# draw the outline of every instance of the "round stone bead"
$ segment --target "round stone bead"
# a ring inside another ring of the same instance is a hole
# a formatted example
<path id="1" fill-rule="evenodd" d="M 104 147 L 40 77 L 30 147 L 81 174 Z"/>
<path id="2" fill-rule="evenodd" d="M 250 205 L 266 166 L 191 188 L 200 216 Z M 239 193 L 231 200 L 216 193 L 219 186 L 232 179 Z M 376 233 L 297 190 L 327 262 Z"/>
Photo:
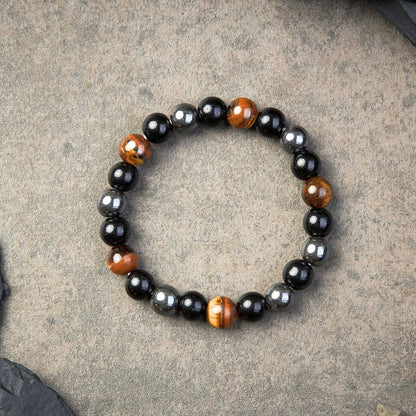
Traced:
<path id="1" fill-rule="evenodd" d="M 154 310 L 158 313 L 162 315 L 169 316 L 173 316 L 177 314 L 179 306 L 179 301 L 180 297 L 178 292 L 172 287 L 167 285 L 163 285 L 158 287 L 153 291 L 150 302 Z"/>
<path id="2" fill-rule="evenodd" d="M 221 121 L 225 120 L 227 116 L 227 108 L 224 102 L 220 98 L 214 97 L 207 97 L 199 103 L 198 110 L 198 114 L 200 122 L 205 125 L 210 126 L 214 126 L 218 125 Z"/>
<path id="3" fill-rule="evenodd" d="M 261 294 L 254 292 L 250 292 L 243 295 L 239 300 L 237 304 L 237 310 L 239 315 L 241 319 L 249 321 L 257 321 L 261 319 L 263 315 L 266 308 L 265 298 Z"/>
<path id="4" fill-rule="evenodd" d="M 275 108 L 270 107 L 265 109 L 257 116 L 256 126 L 260 133 L 265 136 L 270 137 L 280 137 L 282 132 L 285 127 L 285 117 L 282 112 Z"/>
<path id="5" fill-rule="evenodd" d="M 146 117 L 142 125 L 142 129 L 144 134 L 148 140 L 152 143 L 161 143 L 166 141 L 169 137 L 169 135 L 172 130 L 172 126 L 169 119 L 166 115 L 159 113 L 153 113 Z"/>
<path id="6" fill-rule="evenodd" d="M 194 291 L 190 291 L 183 294 L 180 299 L 180 311 L 183 316 L 188 320 L 192 321 L 202 318 L 200 317 L 205 317 L 206 314 L 207 302 L 204 296 L 198 292 Z"/>
<path id="7" fill-rule="evenodd" d="M 287 152 L 292 153 L 305 149 L 308 144 L 309 140 L 307 132 L 302 128 L 298 126 L 294 126 L 284 131 L 281 140 L 283 147 Z"/>
<path id="8" fill-rule="evenodd" d="M 127 240 L 129 236 L 129 226 L 127 221 L 121 217 L 112 217 L 110 218 L 106 218 L 102 224 L 100 230 L 100 235 L 103 241 L 107 244 L 111 246 L 119 245 L 124 244 Z"/>
<path id="9" fill-rule="evenodd" d="M 291 288 L 295 290 L 301 290 L 307 288 L 311 284 L 313 277 L 313 269 L 308 263 L 303 260 L 299 259 L 295 259 L 286 264 L 283 271 L 283 279 L 286 284 Z"/>
<path id="10" fill-rule="evenodd" d="M 97 208 L 101 215 L 108 217 L 118 216 L 124 211 L 126 204 L 126 200 L 124 194 L 120 191 L 116 189 L 106 189 L 102 194 L 98 200 L 97 204 Z"/>
<path id="11" fill-rule="evenodd" d="M 309 179 L 304 183 L 302 190 L 302 197 L 306 204 L 312 207 L 317 208 L 323 208 L 327 206 L 330 202 L 332 197 L 332 192 L 331 187 L 329 183 L 326 179 L 317 176 Z"/>
<path id="12" fill-rule="evenodd" d="M 119 245 L 112 247 L 107 257 L 107 265 L 111 271 L 116 274 L 123 275 L 127 274 L 132 271 L 137 267 L 138 261 L 138 257 L 130 247 L 126 245 Z"/>
<path id="13" fill-rule="evenodd" d="M 139 165 L 143 164 L 145 160 L 149 159 L 151 155 L 151 144 L 146 138 L 141 135 L 137 134 L 130 134 L 125 137 L 121 142 L 119 146 L 119 153 L 121 158 L 127 163 L 134 165 Z"/>
<path id="14" fill-rule="evenodd" d="M 136 185 L 138 181 L 138 176 L 137 169 L 133 165 L 123 162 L 119 162 L 113 166 L 110 170 L 108 174 L 108 179 L 109 183 L 112 187 L 124 192 L 132 190 Z"/>
<path id="15" fill-rule="evenodd" d="M 302 151 L 294 154 L 292 159 L 291 168 L 293 175 L 298 178 L 302 180 L 306 180 L 318 175 L 320 167 L 320 161 L 318 157 L 315 153 L 308 151 Z"/>
<path id="16" fill-rule="evenodd" d="M 303 226 L 305 230 L 310 236 L 315 237 L 325 237 L 331 232 L 332 228 L 332 223 L 333 221 L 330 212 L 325 209 L 317 209 L 313 208 L 305 214 L 303 222 Z"/>
<path id="17" fill-rule="evenodd" d="M 186 103 L 178 104 L 174 109 L 170 118 L 172 126 L 177 129 L 188 129 L 196 126 L 198 119 L 197 109 L 193 105 Z"/>
<path id="18" fill-rule="evenodd" d="M 155 286 L 153 277 L 147 272 L 143 270 L 136 269 L 128 274 L 127 279 L 125 284 L 125 288 L 129 296 L 135 299 L 139 300 L 149 298 L 154 290 Z"/>
<path id="19" fill-rule="evenodd" d="M 265 297 L 266 304 L 268 308 L 273 311 L 282 311 L 288 309 L 293 303 L 294 292 L 290 287 L 283 283 L 277 283 L 272 285 L 267 289 Z"/>
<path id="20" fill-rule="evenodd" d="M 227 109 L 227 119 L 230 125 L 237 128 L 243 129 L 247 129 L 252 127 L 255 123 L 258 115 L 258 111 L 254 102 L 247 98 L 242 97 L 234 100 L 230 104 Z"/>
<path id="21" fill-rule="evenodd" d="M 328 245 L 326 241 L 321 238 L 314 237 L 307 240 L 304 245 L 302 251 L 302 256 L 305 261 L 310 264 L 314 266 L 318 266 L 324 263 L 324 262 L 328 256 Z"/>
<path id="22" fill-rule="evenodd" d="M 208 302 L 206 313 L 207 319 L 210 324 L 216 328 L 222 329 L 226 329 L 230 327 L 237 321 L 238 317 L 238 313 L 237 308 L 235 304 L 232 300 L 227 297 L 215 297 Z"/>

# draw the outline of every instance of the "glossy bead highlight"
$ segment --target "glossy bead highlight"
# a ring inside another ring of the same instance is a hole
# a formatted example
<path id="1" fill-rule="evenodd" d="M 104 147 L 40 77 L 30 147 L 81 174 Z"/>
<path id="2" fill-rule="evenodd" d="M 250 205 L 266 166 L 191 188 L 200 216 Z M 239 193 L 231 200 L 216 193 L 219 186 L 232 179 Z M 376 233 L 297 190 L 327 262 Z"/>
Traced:
<path id="1" fill-rule="evenodd" d="M 123 275 L 127 274 L 132 271 L 137 267 L 138 261 L 138 257 L 130 247 L 126 245 L 119 245 L 111 248 L 110 252 L 108 253 L 107 260 L 107 265 L 112 272 L 116 274 Z"/>
<path id="2" fill-rule="evenodd" d="M 112 246 L 124 244 L 128 240 L 129 234 L 129 226 L 126 220 L 121 217 L 114 217 L 105 219 L 100 228 L 100 235 L 103 241 L 108 245 Z"/>
<path id="3" fill-rule="evenodd" d="M 261 111 L 257 117 L 256 126 L 259 132 L 263 135 L 269 137 L 274 137 L 279 138 L 282 132 L 285 127 L 285 117 L 282 112 L 275 108 L 269 107 Z"/>
<path id="4" fill-rule="evenodd" d="M 172 126 L 168 117 L 161 113 L 153 113 L 146 117 L 142 125 L 142 129 L 144 134 L 149 142 L 158 144 L 166 141 L 169 137 L 170 133 L 172 130 Z"/>
<path id="5" fill-rule="evenodd" d="M 243 295 L 239 300 L 237 304 L 237 308 L 238 312 L 240 318 L 247 321 L 257 321 L 261 319 L 263 315 L 266 308 L 265 298 L 260 294 L 256 292 L 250 292 Z"/>
<path id="6" fill-rule="evenodd" d="M 101 195 L 97 202 L 97 208 L 100 214 L 107 217 L 112 217 L 117 216 L 123 213 L 126 205 L 126 200 L 124 194 L 120 191 L 116 189 L 106 189 Z"/>
<path id="7" fill-rule="evenodd" d="M 284 150 L 290 153 L 294 153 L 301 150 L 304 150 L 307 146 L 309 142 L 309 138 L 307 132 L 302 128 L 298 126 L 294 126 L 284 131 L 282 135 L 281 142 Z"/>
<path id="8" fill-rule="evenodd" d="M 292 160 L 291 164 L 291 168 L 292 172 L 296 178 L 303 180 L 309 179 L 318 175 L 320 167 L 320 161 L 318 157 L 315 153 L 308 151 L 302 151 L 294 154 Z"/>
<path id="9" fill-rule="evenodd" d="M 151 304 L 154 310 L 158 313 L 162 315 L 169 316 L 173 316 L 178 313 L 179 301 L 179 293 L 171 286 L 167 285 L 163 285 L 156 288 L 153 292 L 151 298 Z"/>
<path id="10" fill-rule="evenodd" d="M 304 217 L 303 224 L 304 229 L 306 233 L 313 237 L 326 237 L 330 233 L 332 229 L 332 225 L 333 221 L 330 212 L 325 209 L 319 209 L 313 208 L 306 213 Z"/>
<path id="11" fill-rule="evenodd" d="M 283 279 L 286 284 L 287 285 L 294 290 L 301 290 L 307 288 L 311 283 L 313 279 L 313 269 L 308 263 L 303 260 L 299 259 L 295 259 L 287 263 L 283 271 Z"/>
<path id="12" fill-rule="evenodd" d="M 269 309 L 273 311 L 282 311 L 287 309 L 291 307 L 293 303 L 294 293 L 290 287 L 283 283 L 277 283 L 272 285 L 268 288 L 266 292 L 265 297 L 266 304 Z"/>
<path id="13" fill-rule="evenodd" d="M 198 116 L 201 123 L 208 126 L 216 126 L 221 122 L 226 119 L 227 113 L 227 108 L 224 102 L 220 98 L 214 97 L 207 97 L 199 103 L 198 108 Z"/>
<path id="14" fill-rule="evenodd" d="M 242 97 L 234 100 L 230 104 L 227 109 L 227 119 L 230 125 L 236 128 L 245 129 L 251 128 L 255 124 L 258 113 L 258 111 L 254 102 L 247 98 Z"/>
<path id="15" fill-rule="evenodd" d="M 170 118 L 172 126 L 176 129 L 189 129 L 197 125 L 198 118 L 197 109 L 193 105 L 186 103 L 178 104 L 174 109 Z"/>
<path id="16" fill-rule="evenodd" d="M 155 287 L 154 279 L 149 273 L 143 270 L 136 269 L 129 273 L 125 284 L 125 288 L 128 295 L 134 299 L 138 300 L 145 299 L 150 297 Z"/>
<path id="17" fill-rule="evenodd" d="M 332 197 L 332 190 L 330 185 L 328 181 L 321 177 L 313 177 L 306 181 L 302 189 L 302 197 L 306 204 L 312 207 L 317 208 L 323 208 L 327 206 L 330 202 Z"/>
<path id="18" fill-rule="evenodd" d="M 125 137 L 120 143 L 119 148 L 119 153 L 121 158 L 127 163 L 134 165 L 140 165 L 150 158 L 151 154 L 151 144 L 146 138 L 141 135 L 137 134 L 130 134 Z"/>
<path id="19" fill-rule="evenodd" d="M 207 302 L 204 296 L 198 292 L 194 291 L 188 291 L 181 296 L 180 301 L 180 311 L 183 316 L 188 320 L 192 321 L 205 317 L 206 314 Z"/>
<path id="20" fill-rule="evenodd" d="M 324 263 L 328 256 L 328 246 L 327 241 L 321 238 L 314 237 L 307 240 L 304 245 L 302 251 L 302 256 L 305 261 L 310 264 L 314 266 L 318 266 Z"/>
<path id="21" fill-rule="evenodd" d="M 108 176 L 108 181 L 111 186 L 121 191 L 126 192 L 132 190 L 136 185 L 138 181 L 138 176 L 137 169 L 133 165 L 123 162 L 119 162 L 112 167 L 109 171 Z"/>
<path id="22" fill-rule="evenodd" d="M 232 300 L 227 297 L 215 297 L 208 302 L 206 313 L 207 319 L 210 324 L 216 328 L 222 329 L 226 329 L 230 327 L 237 321 L 238 317 L 238 313 L 237 308 L 235 304 Z"/>

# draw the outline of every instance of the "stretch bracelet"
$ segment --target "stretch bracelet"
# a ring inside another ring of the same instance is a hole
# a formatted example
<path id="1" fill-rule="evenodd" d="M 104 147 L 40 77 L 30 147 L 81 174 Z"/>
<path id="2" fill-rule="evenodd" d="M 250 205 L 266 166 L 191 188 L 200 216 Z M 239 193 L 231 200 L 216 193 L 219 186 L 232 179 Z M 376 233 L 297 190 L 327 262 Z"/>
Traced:
<path id="1" fill-rule="evenodd" d="M 249 321 L 258 321 L 266 310 L 281 311 L 288 309 L 293 303 L 294 292 L 308 287 L 313 279 L 313 266 L 320 266 L 328 257 L 328 246 L 325 238 L 331 230 L 333 221 L 330 213 L 324 208 L 330 203 L 332 196 L 331 186 L 327 180 L 319 176 L 320 160 L 317 155 L 308 149 L 309 138 L 307 132 L 299 126 L 287 127 L 285 117 L 277 108 L 268 107 L 259 113 L 254 102 L 246 98 L 237 98 L 227 107 L 223 101 L 216 97 L 208 97 L 201 101 L 198 108 L 186 103 L 176 106 L 170 117 L 160 113 L 153 113 L 145 119 L 142 128 L 144 134 L 129 134 L 119 144 L 119 153 L 123 161 L 113 165 L 108 174 L 108 180 L 111 187 L 103 192 L 98 201 L 98 210 L 106 218 L 101 226 L 100 233 L 102 240 L 112 247 L 106 259 L 108 267 L 114 273 L 127 276 L 125 287 L 128 294 L 135 299 L 149 299 L 154 310 L 160 314 L 168 316 L 182 315 L 189 320 L 206 319 L 214 327 L 223 329 L 231 327 L 239 318 Z M 289 261 L 283 269 L 283 282 L 272 284 L 263 295 L 256 292 L 243 294 L 236 304 L 226 296 L 215 297 L 208 302 L 203 295 L 195 291 L 190 291 L 181 295 L 170 285 L 156 285 L 154 278 L 146 271 L 138 269 L 138 256 L 126 243 L 129 236 L 129 226 L 127 221 L 121 216 L 126 206 L 126 199 L 124 193 L 133 189 L 139 177 L 135 166 L 141 165 L 151 157 L 152 145 L 164 142 L 170 137 L 173 130 L 181 131 L 195 128 L 198 124 L 213 126 L 228 122 L 231 126 L 241 129 L 256 128 L 262 135 L 280 140 L 284 149 L 292 155 L 291 169 L 295 177 L 303 181 L 302 198 L 312 208 L 304 215 L 303 226 L 309 237 L 302 247 L 302 258 Z"/>

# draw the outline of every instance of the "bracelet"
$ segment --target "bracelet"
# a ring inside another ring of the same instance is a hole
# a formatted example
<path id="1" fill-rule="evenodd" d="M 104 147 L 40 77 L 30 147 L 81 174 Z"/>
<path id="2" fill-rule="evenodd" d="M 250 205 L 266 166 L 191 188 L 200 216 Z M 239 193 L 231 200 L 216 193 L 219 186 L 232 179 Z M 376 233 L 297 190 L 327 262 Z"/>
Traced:
<path id="1" fill-rule="evenodd" d="M 201 101 L 197 109 L 191 104 L 180 104 L 175 107 L 170 117 L 160 113 L 153 113 L 145 119 L 142 126 L 143 134 L 129 134 L 119 144 L 119 153 L 123 161 L 113 165 L 108 174 L 108 180 L 111 188 L 104 191 L 97 202 L 98 211 L 106 218 L 100 227 L 100 234 L 103 241 L 112 247 L 107 257 L 107 265 L 112 272 L 121 275 L 127 275 L 125 287 L 128 294 L 135 299 L 149 299 L 154 310 L 162 315 L 173 316 L 179 313 L 191 321 L 204 317 L 214 327 L 223 329 L 231 327 L 239 318 L 249 321 L 258 321 L 266 310 L 277 311 L 287 310 L 293 303 L 294 292 L 308 287 L 313 279 L 313 266 L 320 266 L 328 256 L 328 246 L 325 238 L 331 230 L 333 221 L 330 213 L 324 208 L 330 203 L 332 196 L 331 186 L 327 180 L 318 176 L 320 168 L 320 160 L 316 154 L 307 149 L 309 141 L 307 132 L 301 126 L 287 127 L 285 117 L 278 109 L 269 107 L 259 113 L 254 102 L 247 98 L 237 98 L 227 107 L 223 101 L 216 97 L 208 97 Z M 168 285 L 156 286 L 154 278 L 147 272 L 138 268 L 138 256 L 126 243 L 129 236 L 129 224 L 121 215 L 126 207 L 126 199 L 124 193 L 133 189 L 139 177 L 135 166 L 142 165 L 152 154 L 152 144 L 158 144 L 166 141 L 173 130 L 182 131 L 194 128 L 198 124 L 214 126 L 227 121 L 231 126 L 241 129 L 256 128 L 264 136 L 280 139 L 284 149 L 292 154 L 291 169 L 295 177 L 304 181 L 302 189 L 302 197 L 306 204 L 312 207 L 304 216 L 303 225 L 306 232 L 310 237 L 304 244 L 302 250 L 302 258 L 289 261 L 283 269 L 283 282 L 275 283 L 268 288 L 264 296 L 256 292 L 243 294 L 236 304 L 229 298 L 222 296 L 215 297 L 208 302 L 199 292 L 189 291 L 180 296 L 177 290 Z"/>

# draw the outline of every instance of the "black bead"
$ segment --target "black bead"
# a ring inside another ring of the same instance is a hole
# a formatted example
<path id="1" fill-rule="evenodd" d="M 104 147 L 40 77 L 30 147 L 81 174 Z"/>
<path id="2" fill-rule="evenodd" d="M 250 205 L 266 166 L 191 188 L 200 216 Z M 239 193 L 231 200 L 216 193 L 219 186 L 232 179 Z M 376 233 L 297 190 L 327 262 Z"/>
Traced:
<path id="1" fill-rule="evenodd" d="M 130 297 L 134 299 L 141 299 L 150 298 L 155 286 L 154 280 L 152 276 L 147 272 L 143 270 L 134 270 L 128 274 L 127 279 L 125 284 L 125 288 Z"/>
<path id="2" fill-rule="evenodd" d="M 152 143 L 160 143 L 164 142 L 169 138 L 169 134 L 172 130 L 172 126 L 169 119 L 166 115 L 159 113 L 153 113 L 146 117 L 143 123 L 142 128 L 144 134 L 148 140 Z"/>
<path id="3" fill-rule="evenodd" d="M 198 114 L 197 109 L 192 105 L 187 103 L 183 103 L 174 107 L 172 114 L 170 118 L 170 121 L 173 127 L 178 130 L 185 130 L 194 128 L 197 124 L 198 120 Z"/>
<path id="4" fill-rule="evenodd" d="M 210 126 L 214 126 L 218 125 L 221 121 L 225 120 L 227 115 L 227 107 L 225 103 L 219 98 L 215 97 L 207 97 L 199 103 L 198 110 L 198 114 L 200 122 L 206 125 Z"/>
<path id="5" fill-rule="evenodd" d="M 180 299 L 180 310 L 183 316 L 188 320 L 193 321 L 205 316 L 206 312 L 207 304 L 205 297 L 201 294 L 195 291 L 190 291 L 183 294 Z"/>
<path id="6" fill-rule="evenodd" d="M 328 235 L 332 229 L 332 225 L 333 221 L 330 212 L 325 209 L 317 209 L 313 208 L 305 214 L 303 222 L 303 226 L 305 230 L 310 236 L 317 237 L 324 237 Z"/>
<path id="7" fill-rule="evenodd" d="M 119 162 L 113 166 L 110 170 L 108 174 L 108 182 L 112 187 L 124 192 L 132 189 L 136 186 L 138 179 L 138 174 L 136 169 L 133 165 L 123 162 Z"/>
<path id="8" fill-rule="evenodd" d="M 317 176 L 320 168 L 320 161 L 317 155 L 310 151 L 301 151 L 303 152 L 298 152 L 293 155 L 291 166 L 291 169 L 293 173 L 298 179 L 305 180 L 309 179 L 313 177 Z"/>
<path id="9" fill-rule="evenodd" d="M 100 231 L 100 235 L 103 241 L 107 244 L 111 246 L 123 244 L 126 242 L 129 236 L 129 227 L 127 221 L 121 217 L 114 217 L 105 219 L 101 226 Z"/>
<path id="10" fill-rule="evenodd" d="M 275 108 L 270 107 L 265 109 L 257 116 L 256 126 L 259 131 L 262 135 L 270 137 L 274 136 L 279 137 L 285 127 L 286 122 L 285 117 L 282 112 Z"/>
<path id="11" fill-rule="evenodd" d="M 286 284 L 290 287 L 295 290 L 301 290 L 307 288 L 311 284 L 313 277 L 313 270 L 311 266 L 303 260 L 299 259 L 295 259 L 286 264 L 283 271 L 283 279 Z"/>
<path id="12" fill-rule="evenodd" d="M 240 318 L 244 320 L 251 321 L 258 321 L 262 317 L 264 312 L 266 308 L 265 298 L 260 294 L 256 292 L 250 292 L 243 295 L 239 300 L 237 304 L 237 308 Z"/>

